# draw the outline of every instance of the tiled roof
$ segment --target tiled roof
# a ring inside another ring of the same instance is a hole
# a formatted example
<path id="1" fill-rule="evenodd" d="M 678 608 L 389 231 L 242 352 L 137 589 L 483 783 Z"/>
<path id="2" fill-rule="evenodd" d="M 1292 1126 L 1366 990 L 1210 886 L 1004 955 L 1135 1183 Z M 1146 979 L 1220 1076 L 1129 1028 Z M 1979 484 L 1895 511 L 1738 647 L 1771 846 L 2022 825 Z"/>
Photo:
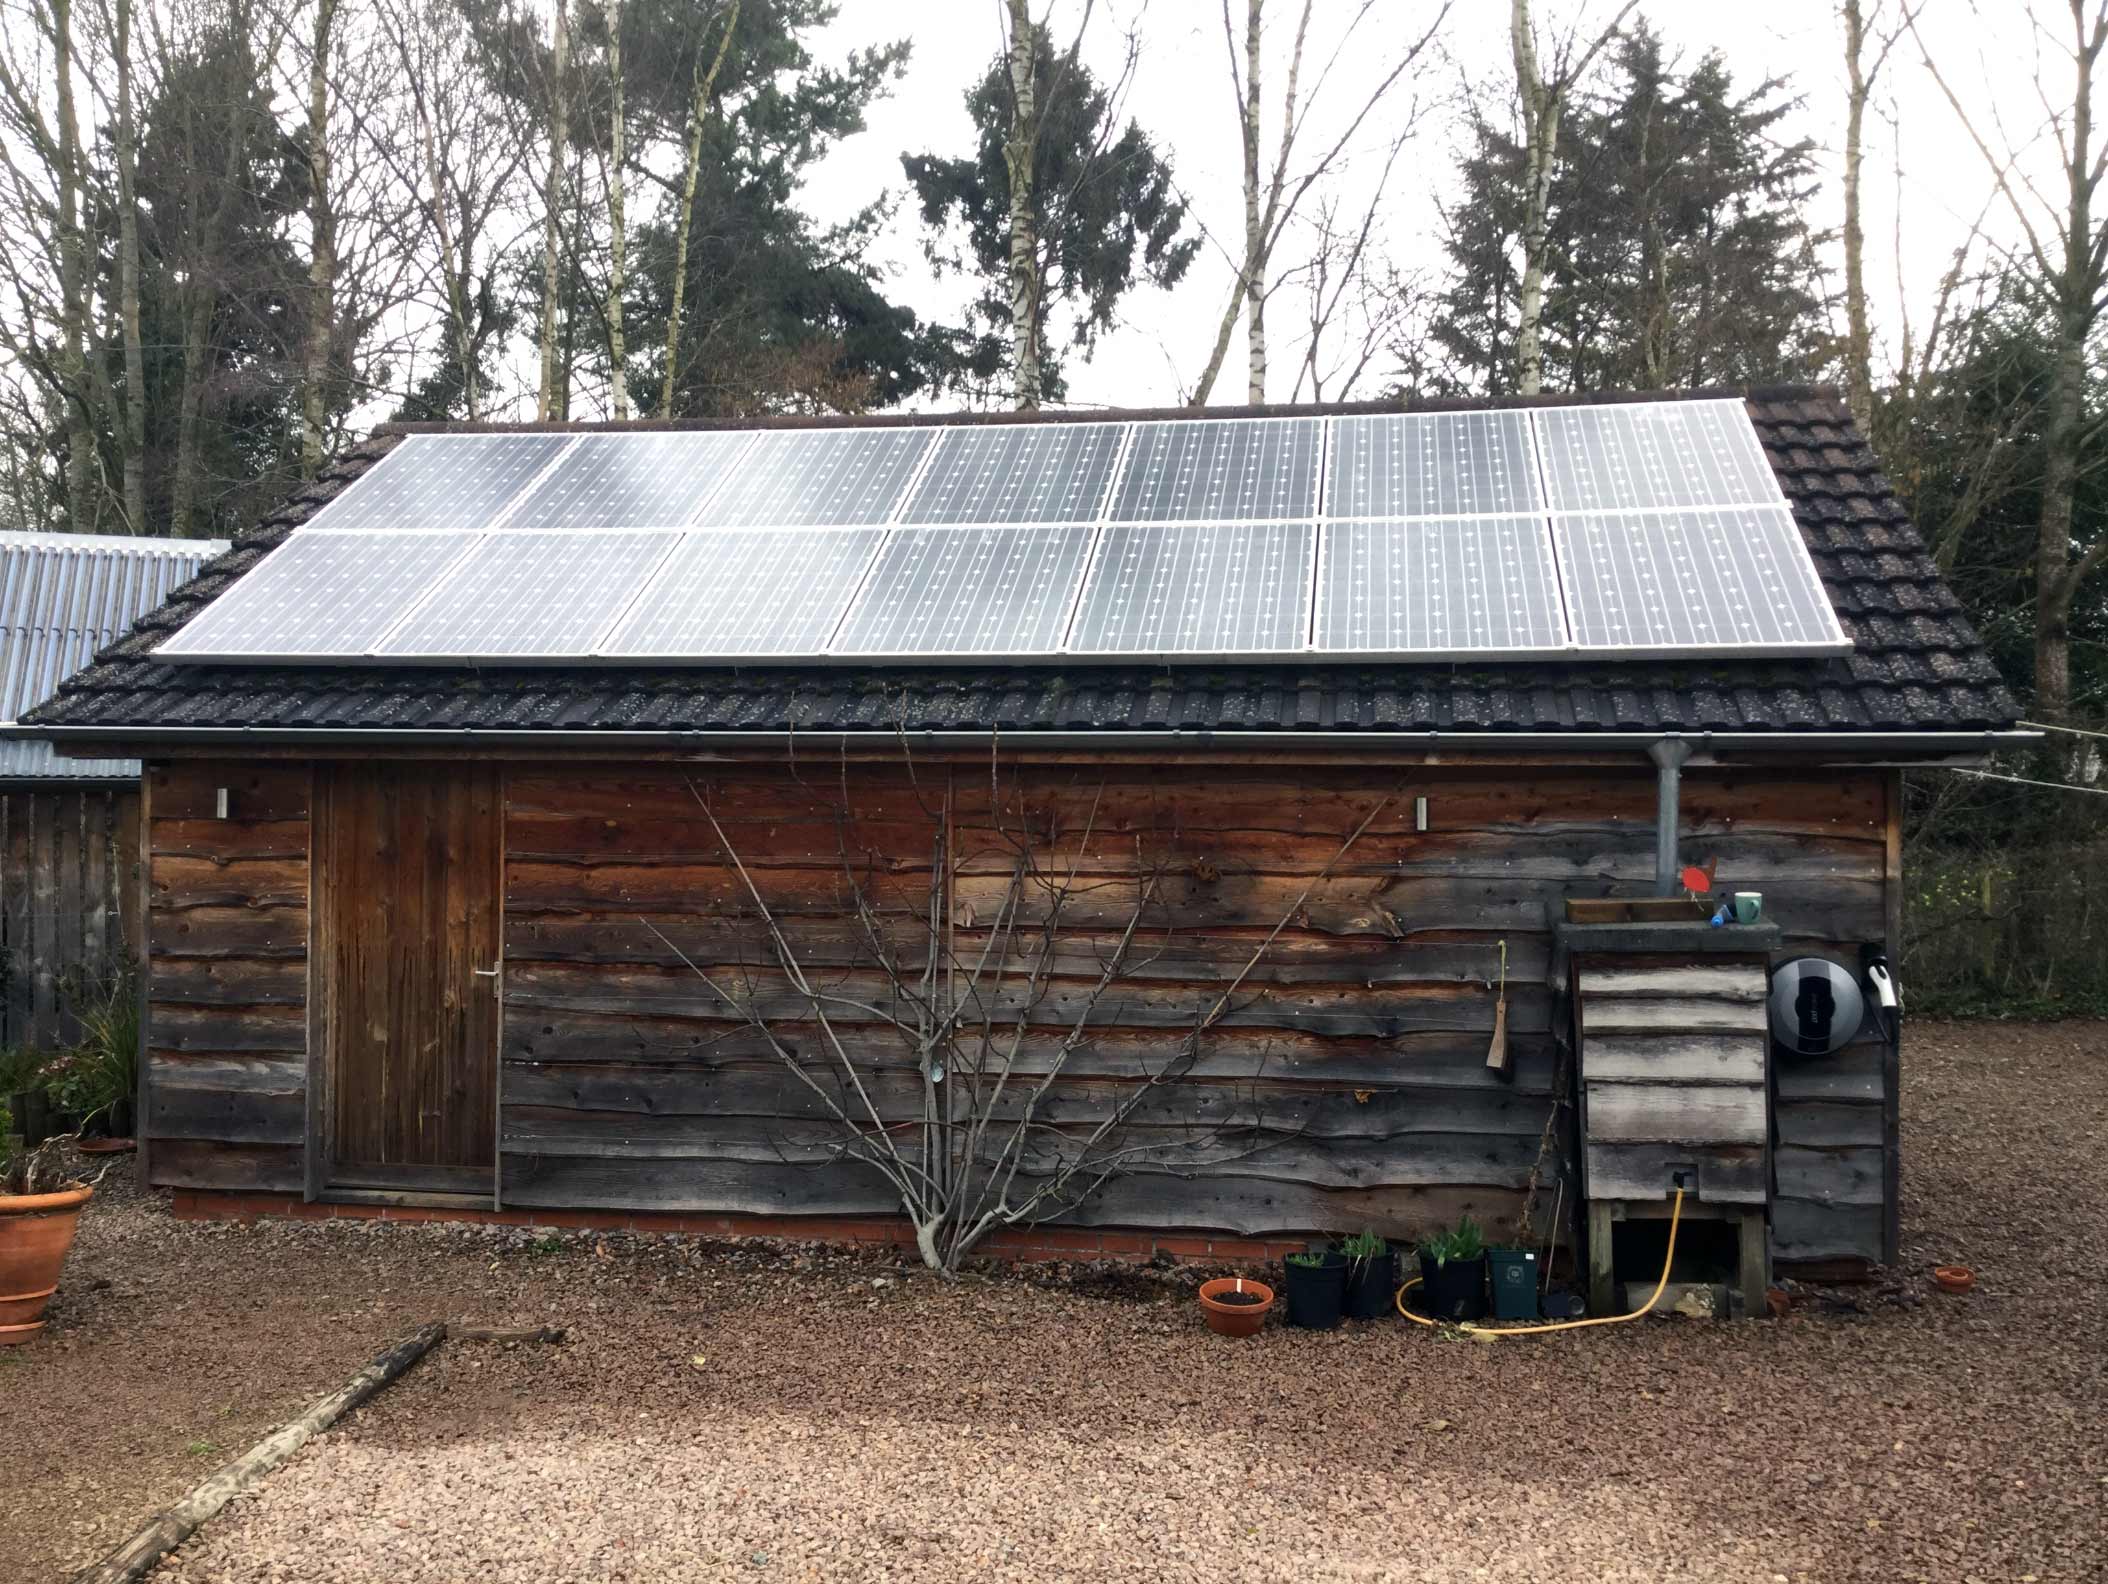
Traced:
<path id="1" fill-rule="evenodd" d="M 1834 392 L 1778 390 L 1662 394 L 1743 396 L 1854 651 L 1821 659 L 1701 659 L 1475 664 L 1325 664 L 1302 659 L 1267 665 L 906 667 L 622 667 L 454 669 L 171 665 L 153 659 L 154 648 L 400 440 L 387 430 L 350 451 L 63 688 L 32 720 L 62 726 L 535 732 L 656 731 L 1060 730 L 1590 732 L 1894 732 L 1991 730 L 2012 726 L 2018 708 Z M 1209 418 L 1284 411 L 1213 408 Z M 1362 404 L 1304 411 L 1393 411 Z"/>
<path id="2" fill-rule="evenodd" d="M 12 722 L 52 695 L 60 683 L 196 575 L 205 561 L 228 550 L 227 542 L 109 536 L 0 532 L 0 724 Z M 135 779 L 141 771 L 137 760 L 58 760 L 46 741 L 0 738 L 0 779 L 76 780 Z"/>

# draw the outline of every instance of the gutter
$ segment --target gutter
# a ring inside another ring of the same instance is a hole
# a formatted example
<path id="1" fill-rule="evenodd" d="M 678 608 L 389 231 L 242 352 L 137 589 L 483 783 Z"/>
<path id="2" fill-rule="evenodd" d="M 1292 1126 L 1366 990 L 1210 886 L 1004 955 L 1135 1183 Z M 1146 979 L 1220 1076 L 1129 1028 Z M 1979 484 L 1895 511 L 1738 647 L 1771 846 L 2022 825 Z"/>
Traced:
<path id="1" fill-rule="evenodd" d="M 785 730 L 660 730 L 525 728 L 216 727 L 25 725 L 0 729 L 0 736 L 46 739 L 56 746 L 118 743 L 167 746 L 487 745 L 512 747 L 719 748 L 898 744 L 931 748 L 982 747 L 1001 742 L 1041 748 L 1257 748 L 1271 746 L 1421 753 L 1432 758 L 1446 751 L 1585 751 L 1600 749 L 1654 752 L 1659 743 L 1681 742 L 1699 759 L 1721 751 L 1939 754 L 1973 761 L 2002 748 L 2038 744 L 2044 735 L 2033 730 L 1684 732 L 1680 731 L 1376 731 L 1348 730 L 1040 729 L 948 730 L 901 728 Z"/>

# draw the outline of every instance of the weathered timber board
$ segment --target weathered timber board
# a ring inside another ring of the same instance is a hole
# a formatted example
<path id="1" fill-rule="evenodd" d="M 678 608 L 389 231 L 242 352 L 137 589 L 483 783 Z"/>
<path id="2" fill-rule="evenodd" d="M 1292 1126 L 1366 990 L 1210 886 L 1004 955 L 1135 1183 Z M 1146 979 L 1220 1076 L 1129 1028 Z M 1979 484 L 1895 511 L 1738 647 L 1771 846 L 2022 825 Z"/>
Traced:
<path id="1" fill-rule="evenodd" d="M 1743 1085 L 1648 1084 L 1590 1080 L 1587 1086 L 1586 1113 L 1590 1142 L 1615 1143 L 1668 1143 L 1706 1147 L 1715 1144 L 1763 1144 L 1767 1137 L 1767 1097 L 1762 1082 Z"/>
<path id="2" fill-rule="evenodd" d="M 1710 1144 L 1698 1147 L 1676 1144 L 1590 1142 L 1585 1145 L 1585 1180 L 1588 1197 L 1600 1200 L 1665 1200 L 1672 1192 L 1672 1170 L 1687 1167 L 1698 1172 L 1697 1197 L 1709 1203 L 1765 1203 L 1769 1189 L 1764 1149 L 1759 1145 Z"/>
<path id="3" fill-rule="evenodd" d="M 1581 1048 L 1583 1080 L 1684 1083 L 1764 1084 L 1767 1040 L 1762 1034 L 1732 1033 L 1682 1035 L 1674 1033 L 1623 1035 L 1590 1033 Z"/>

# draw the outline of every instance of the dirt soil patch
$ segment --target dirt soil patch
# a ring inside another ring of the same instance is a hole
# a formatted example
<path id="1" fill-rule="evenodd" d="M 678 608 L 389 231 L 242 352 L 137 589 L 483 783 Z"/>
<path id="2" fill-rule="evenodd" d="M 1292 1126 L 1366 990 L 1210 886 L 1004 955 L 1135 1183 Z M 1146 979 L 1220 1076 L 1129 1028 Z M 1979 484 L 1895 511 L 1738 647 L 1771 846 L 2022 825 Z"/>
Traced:
<path id="1" fill-rule="evenodd" d="M 2071 1580 L 2099 1578 L 2108 1508 L 2103 1270 L 2108 1270 L 2108 1023 L 1921 1026 L 1905 1056 L 1906 1265 L 1896 1279 L 1756 1325 L 1664 1321 L 1530 1342 L 1471 1344 L 1392 1323 L 1229 1341 L 1205 1331 L 1189 1292 L 1197 1274 L 979 1276 L 950 1288 L 882 1257 L 769 1246 L 357 1223 L 218 1226 L 174 1223 L 150 1197 L 108 1192 L 86 1222 L 48 1338 L 0 1365 L 13 1492 L 0 1509 L 0 1579 L 59 1579 L 393 1339 L 431 1317 L 573 1328 L 566 1345 L 451 1343 L 216 1519 L 156 1573 L 162 1584 L 257 1580 L 1144 1579 Z M 1933 1293 L 1925 1273 L 1947 1260 L 1975 1266 L 1980 1290 L 1965 1299 Z"/>

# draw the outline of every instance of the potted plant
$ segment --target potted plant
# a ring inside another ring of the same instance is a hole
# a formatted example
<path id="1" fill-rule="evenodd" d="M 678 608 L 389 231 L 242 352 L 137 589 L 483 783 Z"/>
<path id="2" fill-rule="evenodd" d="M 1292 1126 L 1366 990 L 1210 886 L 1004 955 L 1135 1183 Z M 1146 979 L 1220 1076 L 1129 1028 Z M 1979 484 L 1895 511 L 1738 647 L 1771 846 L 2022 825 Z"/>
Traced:
<path id="1" fill-rule="evenodd" d="M 1261 1328 L 1274 1300 L 1274 1290 L 1264 1283 L 1244 1277 L 1226 1277 L 1203 1282 L 1197 1295 L 1208 1327 L 1218 1334 L 1235 1337 L 1252 1335 Z"/>
<path id="2" fill-rule="evenodd" d="M 1477 1320 L 1486 1316 L 1487 1264 L 1483 1232 L 1469 1216 L 1462 1216 L 1453 1228 L 1439 1229 L 1420 1243 L 1419 1256 L 1423 1298 L 1429 1317 L 1445 1321 Z"/>
<path id="3" fill-rule="evenodd" d="M 0 1346 L 24 1342 L 42 1328 L 44 1310 L 55 1289 L 82 1210 L 94 1191 L 87 1184 L 62 1177 L 56 1139 L 30 1149 L 15 1144 L 11 1109 L 0 1098 Z"/>
<path id="4" fill-rule="evenodd" d="M 1340 1251 L 1347 1263 L 1344 1297 L 1344 1312 L 1350 1319 L 1379 1319 L 1391 1311 L 1398 1283 L 1396 1255 L 1384 1238 L 1367 1229 L 1342 1241 Z"/>
<path id="5" fill-rule="evenodd" d="M 1320 1244 L 1304 1252 L 1286 1255 L 1284 1264 L 1288 1324 L 1307 1329 L 1330 1329 L 1340 1324 L 1343 1311 L 1348 1261 L 1335 1249 Z"/>

